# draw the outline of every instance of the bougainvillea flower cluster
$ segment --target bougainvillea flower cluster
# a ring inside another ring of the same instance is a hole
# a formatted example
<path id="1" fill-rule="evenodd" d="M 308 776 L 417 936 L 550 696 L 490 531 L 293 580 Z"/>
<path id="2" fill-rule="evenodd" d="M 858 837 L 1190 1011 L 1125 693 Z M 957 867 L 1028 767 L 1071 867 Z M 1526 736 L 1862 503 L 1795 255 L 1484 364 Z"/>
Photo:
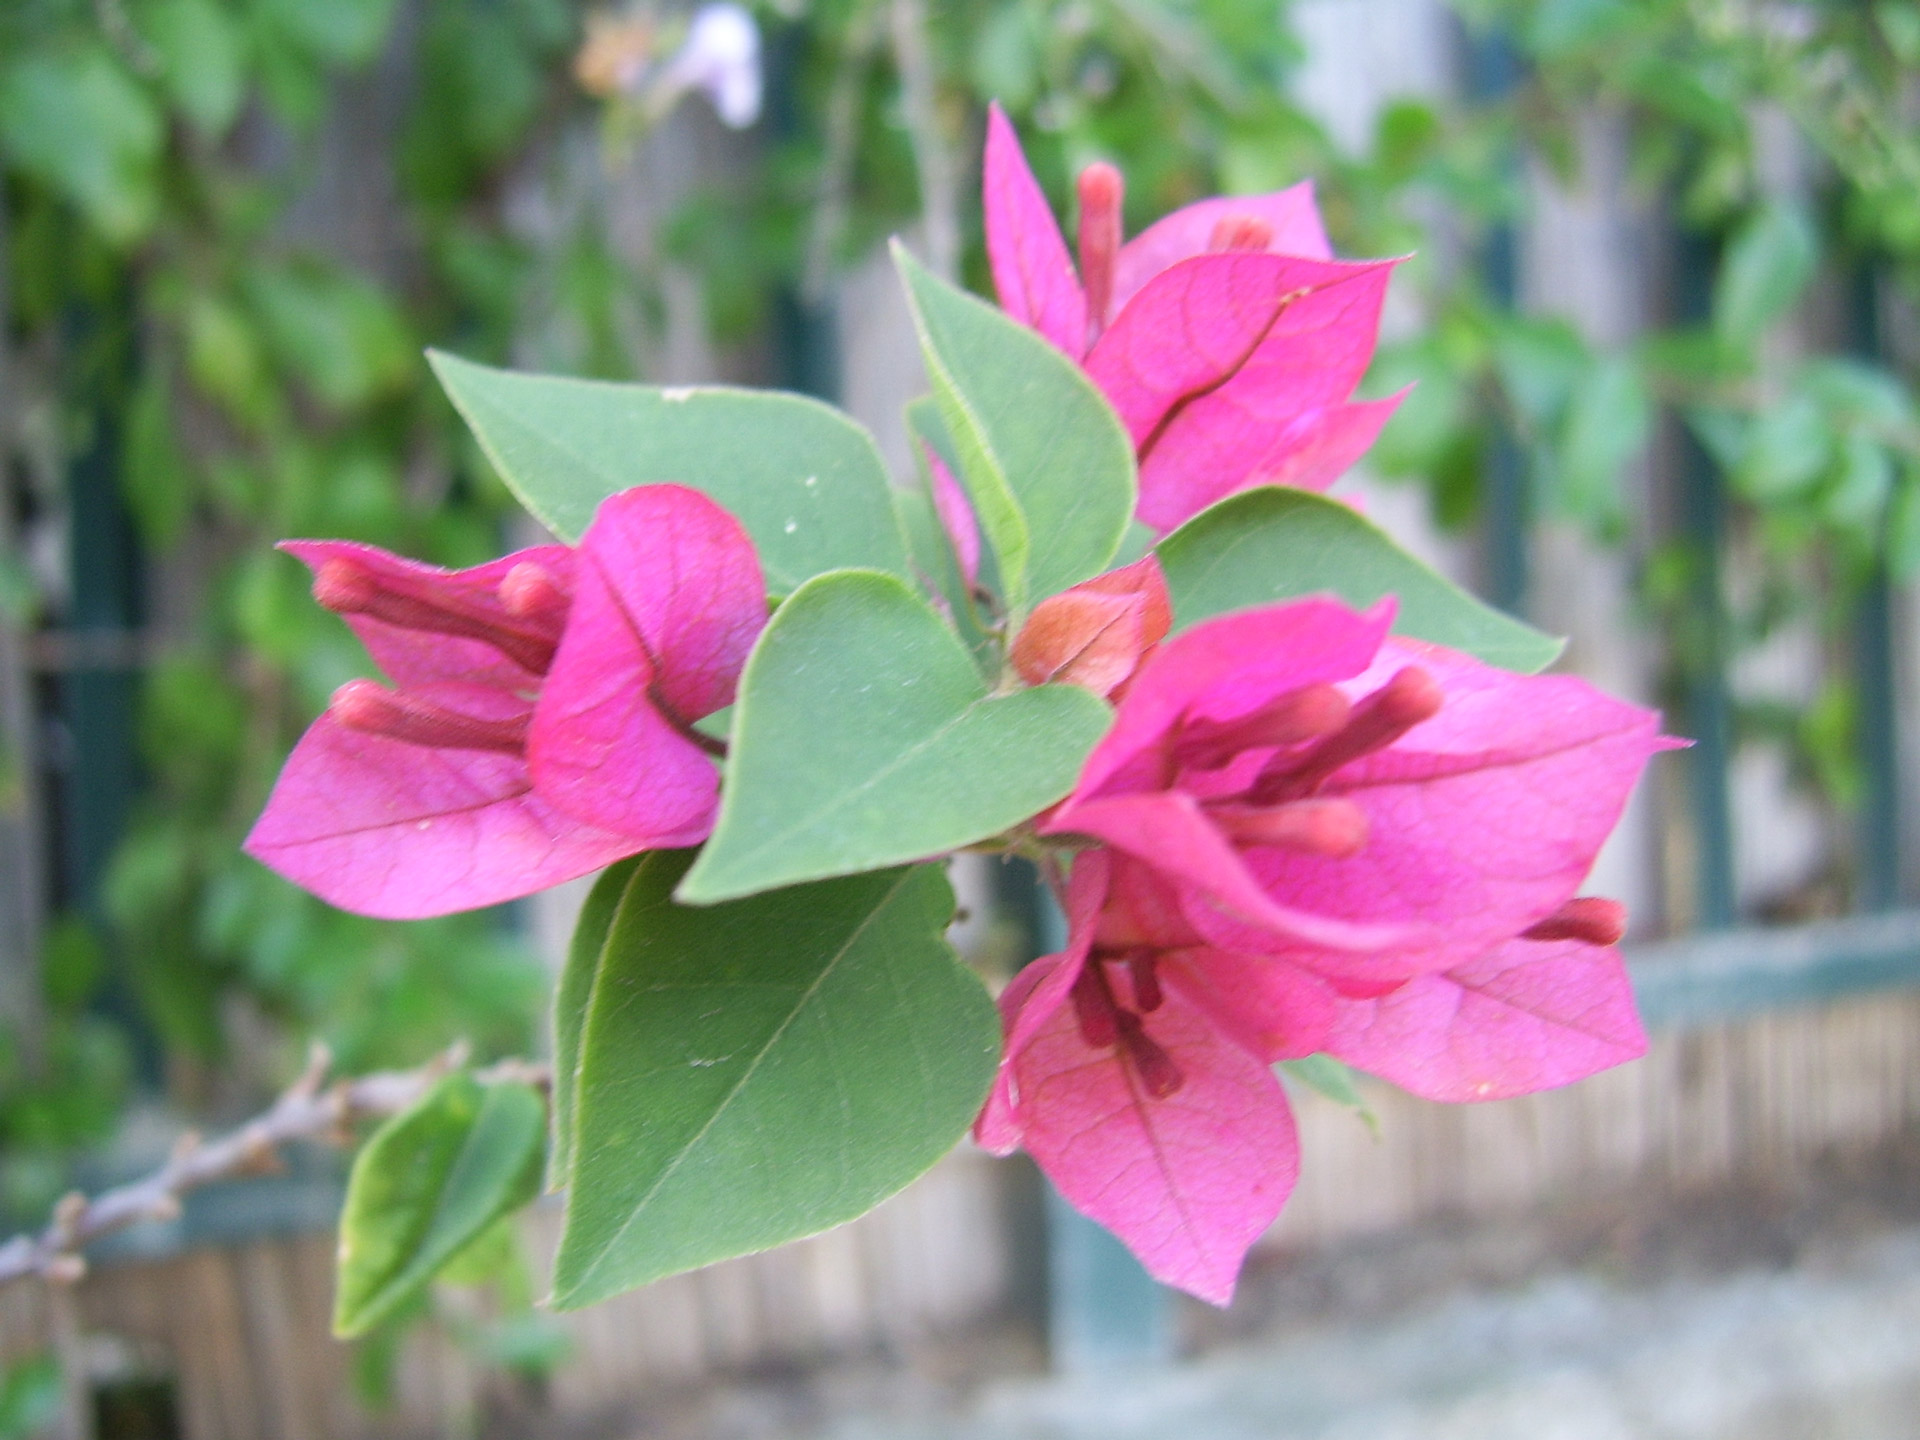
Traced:
<path id="1" fill-rule="evenodd" d="M 1312 598 L 1216 618 L 1164 645 L 1142 667 L 1070 797 L 1042 823 L 1046 832 L 1100 843 L 1073 861 L 1070 948 L 1034 967 L 1002 998 L 1009 1038 L 1000 1081 L 977 1133 L 991 1150 L 1025 1147 L 1068 1197 L 1123 1236 L 1159 1278 L 1224 1302 L 1245 1249 L 1276 1216 L 1292 1184 L 1294 1148 L 1286 1101 L 1267 1066 L 1278 1060 L 1325 1052 L 1437 1100 L 1501 1098 L 1567 1082 L 1639 1054 L 1645 1045 L 1618 954 L 1619 907 L 1574 895 L 1660 738 L 1656 715 L 1606 696 L 1574 677 L 1512 675 L 1439 647 L 1389 638 L 1390 603 L 1366 613 Z"/>
<path id="2" fill-rule="evenodd" d="M 493 904 L 601 870 L 556 993 L 552 1181 L 568 1191 L 553 1303 L 566 1306 L 846 1221 L 909 1181 L 972 1127 L 985 1148 L 1028 1151 L 1067 1200 L 1117 1233 L 1156 1277 L 1219 1304 L 1295 1184 L 1300 1149 L 1278 1062 L 1320 1056 L 1442 1102 L 1497 1099 L 1573 1082 L 1645 1048 L 1620 953 L 1624 911 L 1580 889 L 1661 737 L 1656 715 L 1545 668 L 1558 645 L 1433 574 L 1324 489 L 1368 446 L 1396 403 L 1351 398 L 1370 359 L 1391 263 L 1334 260 L 1308 187 L 1189 206 L 1123 241 L 1120 176 L 1102 165 L 1080 175 L 1077 268 L 1003 114 L 992 111 L 985 158 L 986 233 L 999 310 L 899 260 L 934 394 L 910 413 L 927 461 L 918 491 L 894 484 L 870 435 L 809 399 L 737 390 L 619 386 L 519 375 L 436 356 L 442 380 L 505 482 L 568 541 L 450 572 L 341 540 L 288 544 L 389 681 L 350 681 L 298 742 L 247 847 L 269 866 L 341 907 L 405 918 Z M 946 856 L 967 848 L 1034 863 L 1066 916 L 1066 944 L 1013 976 L 995 1004 L 950 948 Z M 488 1219 L 494 1199 L 441 1210 Z"/>

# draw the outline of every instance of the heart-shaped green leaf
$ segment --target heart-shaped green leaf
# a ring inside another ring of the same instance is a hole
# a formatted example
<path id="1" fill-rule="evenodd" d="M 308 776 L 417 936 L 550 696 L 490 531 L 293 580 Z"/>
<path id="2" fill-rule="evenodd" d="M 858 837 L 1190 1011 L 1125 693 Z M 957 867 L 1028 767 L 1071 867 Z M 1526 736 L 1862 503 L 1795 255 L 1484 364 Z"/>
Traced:
<path id="1" fill-rule="evenodd" d="M 1359 608 L 1390 594 L 1398 597 L 1394 632 L 1446 645 L 1503 668 L 1529 673 L 1541 670 L 1558 656 L 1564 643 L 1489 607 L 1399 548 L 1388 536 L 1348 506 L 1311 492 L 1278 487 L 1259 487 L 1235 494 L 1191 519 L 1159 544 L 1157 551 L 1173 601 L 1176 633 L 1214 615 L 1314 593 L 1329 593 Z"/>
<path id="2" fill-rule="evenodd" d="M 617 907 L 640 857 L 616 862 L 598 877 L 582 907 L 555 990 L 553 1005 L 553 1078 L 551 1092 L 552 1120 L 546 1188 L 554 1191 L 564 1187 L 570 1170 L 573 1117 L 581 1031 L 594 977 Z"/>
<path id="3" fill-rule="evenodd" d="M 435 372 L 502 478 L 529 511 L 565 540 L 576 542 L 603 498 L 634 485 L 672 481 L 699 489 L 739 520 L 753 538 L 771 593 L 785 595 L 815 573 L 856 565 L 909 575 L 906 551 L 883 463 L 871 436 L 848 417 L 816 400 L 793 394 L 714 387 L 665 388 L 506 372 L 430 351 Z"/>
<path id="4" fill-rule="evenodd" d="M 1031 330 L 993 307 L 935 277 L 895 242 L 894 255 L 909 297 L 927 369 L 959 463 L 959 473 L 996 561 L 1007 607 L 1017 623 L 1031 604 L 1107 569 L 1131 520 L 1138 487 L 1132 444 L 1117 415 L 1076 364 Z"/>
<path id="5" fill-rule="evenodd" d="M 939 866 L 922 866 L 813 884 L 712 907 L 683 907 L 670 899 L 690 856 L 684 851 L 649 854 L 633 873 L 604 946 L 584 1029 L 577 1102 L 575 1165 L 555 1272 L 555 1306 L 572 1309 L 672 1273 L 797 1239 L 853 1218 L 912 1181 L 961 1137 L 984 1099 L 999 1053 L 999 1028 L 992 1001 L 942 938 L 953 913 L 952 892 Z"/>
<path id="6" fill-rule="evenodd" d="M 498 1219 L 531 1200 L 539 1187 L 546 1116 L 544 1103 L 530 1087 L 512 1081 L 482 1085 L 468 1074 L 447 1076 L 415 1106 L 385 1122 L 363 1146 L 353 1165 L 341 1219 L 334 1330 L 341 1337 L 360 1335 L 397 1310 L 431 1280 L 437 1271 Z"/>
<path id="7" fill-rule="evenodd" d="M 720 813 L 714 831 L 679 893 L 689 903 L 708 903 L 807 880 L 871 870 L 943 853 L 994 836 L 1064 797 L 1112 717 L 1104 701 L 1073 686 L 1049 685 L 992 696 L 967 650 L 928 604 L 892 575 L 846 570 L 808 581 L 776 612 L 748 660 L 739 690 Z"/>

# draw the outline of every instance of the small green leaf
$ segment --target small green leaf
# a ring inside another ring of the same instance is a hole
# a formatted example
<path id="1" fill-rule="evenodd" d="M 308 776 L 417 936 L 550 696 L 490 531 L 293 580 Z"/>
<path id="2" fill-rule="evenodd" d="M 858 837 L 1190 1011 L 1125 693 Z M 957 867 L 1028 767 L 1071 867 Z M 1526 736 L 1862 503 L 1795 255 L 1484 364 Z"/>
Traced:
<path id="1" fill-rule="evenodd" d="M 1534 673 L 1557 658 L 1563 643 L 1485 605 L 1395 545 L 1384 533 L 1346 505 L 1313 493 L 1277 487 L 1260 487 L 1237 493 L 1200 514 L 1163 540 L 1157 550 L 1173 599 L 1176 632 L 1219 614 L 1315 593 L 1329 593 L 1359 608 L 1390 594 L 1399 598 L 1393 632 L 1445 645 L 1507 669 Z"/>
<path id="2" fill-rule="evenodd" d="M 327 0 L 321 4 L 310 0 L 254 0 L 262 20 L 312 58 L 333 65 L 358 65 L 373 59 L 390 30 L 396 0 Z"/>
<path id="3" fill-rule="evenodd" d="M 911 572 L 885 469 L 871 436 L 852 420 L 820 402 L 799 395 L 710 387 L 665 388 L 513 373 L 484 367 L 441 352 L 429 352 L 436 373 L 502 478 L 528 510 L 566 541 L 577 541 L 602 499 L 634 485 L 672 481 L 699 489 L 739 520 L 753 538 L 771 593 L 785 595 L 814 575 L 837 568 L 867 567 L 905 576 Z"/>
<path id="4" fill-rule="evenodd" d="M 159 168 L 165 135 L 160 109 L 108 48 L 103 44 L 29 50 L 22 56 L 0 58 L 0 144 L 13 162 L 77 205 L 110 242 L 125 245 L 149 230 L 159 206 Z"/>
<path id="5" fill-rule="evenodd" d="M 992 1001 L 943 939 L 953 913 L 952 892 L 939 866 L 923 866 L 825 882 L 708 908 L 681 907 L 670 898 L 691 856 L 666 852 L 647 855 L 634 875 L 607 939 L 586 1020 L 579 1078 L 575 1171 L 555 1271 L 555 1306 L 573 1309 L 663 1276 L 799 1238 L 854 1218 L 919 1175 L 961 1137 L 983 1100 L 999 1055 L 999 1028 Z"/>
<path id="6" fill-rule="evenodd" d="M 555 1191 L 566 1186 L 570 1168 L 574 1109 L 581 1031 L 595 973 L 618 905 L 639 863 L 639 856 L 613 864 L 598 877 L 581 910 L 553 998 L 553 1055 L 552 1112 L 547 1188 Z"/>
<path id="7" fill-rule="evenodd" d="M 1729 246 L 1716 279 L 1713 307 L 1714 328 L 1724 339 L 1739 344 L 1751 342 L 1790 309 L 1812 277 L 1819 258 L 1819 240 L 1814 225 L 1801 206 L 1776 201 L 1761 208 L 1737 232 Z"/>
<path id="8" fill-rule="evenodd" d="M 1766 409 L 1752 420 L 1746 434 L 1746 446 L 1730 476 L 1741 492 L 1762 504 L 1792 499 L 1810 492 L 1833 459 L 1836 436 L 1816 400 L 1803 393 L 1795 393 Z"/>
<path id="9" fill-rule="evenodd" d="M 972 500 L 986 542 L 996 557 L 1005 599 L 1016 624 L 1031 604 L 1108 568 L 1132 517 L 1138 487 L 1132 445 L 1116 414 L 1078 366 L 1036 334 L 997 309 L 933 276 L 896 243 L 893 251 L 914 315 L 923 354 L 959 465 L 958 475 Z"/>
<path id="10" fill-rule="evenodd" d="M 360 1335 L 403 1306 L 449 1261 L 499 1218 L 526 1203 L 538 1192 L 546 1107 L 529 1086 L 508 1082 L 484 1086 L 467 1074 L 447 1076 L 413 1108 L 383 1123 L 355 1158 L 342 1215 L 333 1332 L 344 1338 Z"/>
<path id="11" fill-rule="evenodd" d="M 215 0 L 149 0 L 136 14 L 136 25 L 159 59 L 161 75 L 176 105 L 202 133 L 213 138 L 225 133 L 237 116 L 246 88 L 244 32 L 229 11 Z"/>
<path id="12" fill-rule="evenodd" d="M 1619 473 L 1643 449 L 1651 429 L 1653 409 L 1637 372 L 1624 360 L 1614 356 L 1598 363 L 1571 397 L 1554 474 L 1558 502 L 1566 514 L 1602 528 L 1616 524 L 1623 516 Z"/>
<path id="13" fill-rule="evenodd" d="M 1300 1058 L 1280 1062 L 1279 1068 L 1287 1075 L 1334 1102 L 1353 1109 L 1378 1139 L 1379 1131 L 1377 1118 L 1357 1088 L 1353 1072 L 1347 1065 L 1324 1053 L 1316 1053 Z"/>
<path id="14" fill-rule="evenodd" d="M 785 602 L 755 645 L 742 677 L 719 819 L 680 895 L 690 903 L 708 903 L 808 880 L 869 870 L 944 853 L 993 836 L 1064 797 L 1112 716 L 1104 702 L 1075 686 L 1049 685 L 992 696 L 966 648 L 926 603 L 894 577 L 864 570 L 817 576 Z"/>

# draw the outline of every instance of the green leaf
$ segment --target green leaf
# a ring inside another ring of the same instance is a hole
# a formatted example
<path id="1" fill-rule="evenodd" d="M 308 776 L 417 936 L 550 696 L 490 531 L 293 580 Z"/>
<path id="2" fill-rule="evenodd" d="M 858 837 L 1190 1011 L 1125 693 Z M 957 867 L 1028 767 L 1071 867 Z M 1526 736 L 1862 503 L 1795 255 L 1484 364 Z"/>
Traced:
<path id="1" fill-rule="evenodd" d="M 547 1188 L 555 1191 L 565 1186 L 570 1172 L 573 1121 L 581 1032 L 595 974 L 620 900 L 640 861 L 637 856 L 612 865 L 598 877 L 581 910 L 553 999 L 553 1056 L 552 1115 Z"/>
<path id="2" fill-rule="evenodd" d="M 892 575 L 849 570 L 818 577 L 797 591 L 776 613 L 749 656 L 740 687 L 720 816 L 680 896 L 691 903 L 708 903 L 807 880 L 865 871 L 940 854 L 997 835 L 1064 796 L 1111 719 L 1106 703 L 1076 686 L 1049 685 L 992 696 L 964 645 L 925 602 Z"/>
<path id="3" fill-rule="evenodd" d="M 304 380 L 317 398 L 337 411 L 359 406 L 406 386 L 414 368 L 416 350 L 403 320 L 386 295 L 364 276 L 309 261 L 258 267 L 246 277 L 247 295 L 264 322 L 264 333 L 281 364 Z"/>
<path id="4" fill-rule="evenodd" d="M 1563 643 L 1489 607 L 1405 552 L 1369 521 L 1338 501 L 1296 489 L 1258 487 L 1234 495 L 1196 516 L 1162 541 L 1157 551 L 1173 598 L 1176 632 L 1222 613 L 1315 593 L 1329 593 L 1359 608 L 1390 594 L 1399 597 L 1393 632 L 1449 646 L 1501 667 L 1524 672 L 1538 671 L 1557 658 Z"/>
<path id="5" fill-rule="evenodd" d="M 953 913 L 953 894 L 939 866 L 921 866 L 811 885 L 710 908 L 686 908 L 670 900 L 690 855 L 648 854 L 632 878 L 605 947 L 586 1022 L 579 1082 L 575 1173 L 555 1269 L 553 1304 L 574 1309 L 666 1275 L 793 1240 L 852 1219 L 919 1176 L 960 1138 L 983 1101 L 998 1059 L 999 1027 L 992 1001 L 942 938 Z"/>
<path id="6" fill-rule="evenodd" d="M 1802 393 L 1793 394 L 1754 417 L 1747 430 L 1745 447 L 1730 475 L 1740 492 L 1761 503 L 1779 502 L 1803 495 L 1813 488 L 1832 461 L 1836 437 L 1815 399 Z"/>
<path id="7" fill-rule="evenodd" d="M 1626 360 L 1615 357 L 1600 361 L 1572 395 L 1557 457 L 1554 478 L 1558 501 L 1565 513 L 1593 525 L 1612 526 L 1623 517 L 1619 473 L 1644 448 L 1652 427 L 1652 406 L 1637 371 Z"/>
<path id="8" fill-rule="evenodd" d="M 442 1267 L 499 1218 L 526 1203 L 538 1192 L 546 1109 L 531 1087 L 509 1081 L 485 1086 L 466 1074 L 448 1076 L 413 1108 L 383 1123 L 355 1158 L 342 1215 L 334 1333 L 344 1338 L 365 1333 L 416 1295 Z"/>
<path id="9" fill-rule="evenodd" d="M 958 464 L 945 423 L 932 396 L 921 396 L 908 404 L 906 411 L 918 489 L 894 491 L 916 567 L 924 583 L 944 601 L 953 624 L 984 670 L 991 671 L 999 662 L 999 643 L 984 627 L 977 602 L 966 581 L 958 555 L 935 503 L 933 475 L 926 458 L 928 448 L 946 464 L 950 473 L 958 475 Z M 998 590 L 992 554 L 983 549 L 974 584 L 990 592 Z"/>
<path id="10" fill-rule="evenodd" d="M 885 469 L 870 434 L 837 410 L 804 396 L 713 387 L 665 388 L 530 375 L 492 369 L 440 352 L 429 352 L 436 373 L 502 478 L 529 511 L 565 540 L 576 542 L 603 498 L 640 483 L 676 482 L 700 489 L 739 520 L 753 538 L 772 594 L 783 595 L 824 570 L 865 566 L 905 576 L 911 572 Z"/>
<path id="11" fill-rule="evenodd" d="M 1356 1086 L 1353 1069 L 1331 1056 L 1321 1052 L 1299 1058 L 1280 1062 L 1279 1067 L 1283 1073 L 1334 1102 L 1353 1109 L 1378 1139 L 1379 1131 L 1377 1118 Z"/>
<path id="12" fill-rule="evenodd" d="M 226 8 L 215 0 L 150 0 L 138 10 L 135 23 L 159 59 L 162 77 L 177 106 L 204 135 L 223 135 L 235 119 L 246 92 L 244 33 Z"/>
<path id="13" fill-rule="evenodd" d="M 1758 210 L 1732 239 L 1716 279 L 1713 307 L 1714 328 L 1725 339 L 1738 344 L 1752 341 L 1790 309 L 1812 277 L 1819 258 L 1819 240 L 1812 222 L 1801 206 L 1777 201 Z"/>
<path id="14" fill-rule="evenodd" d="M 936 278 L 895 242 L 894 255 L 912 307 L 923 354 L 959 463 L 958 475 L 972 500 L 985 541 L 994 553 L 1008 608 L 1016 625 L 1031 604 L 1105 570 L 1116 552 L 1132 517 L 1138 487 L 1132 445 L 1116 414 L 1077 365 L 1036 334 L 997 309 Z"/>
<path id="15" fill-rule="evenodd" d="M 76 204 L 111 243 L 124 244 L 139 239 L 151 226 L 159 204 L 158 168 L 165 134 L 161 115 L 146 91 L 102 44 L 30 52 L 0 71 L 0 149 L 16 164 Z"/>
<path id="16" fill-rule="evenodd" d="M 396 0 L 325 0 L 325 4 L 309 0 L 255 0 L 261 19 L 313 58 L 326 63 L 353 65 L 367 62 L 377 54 L 391 26 Z"/>

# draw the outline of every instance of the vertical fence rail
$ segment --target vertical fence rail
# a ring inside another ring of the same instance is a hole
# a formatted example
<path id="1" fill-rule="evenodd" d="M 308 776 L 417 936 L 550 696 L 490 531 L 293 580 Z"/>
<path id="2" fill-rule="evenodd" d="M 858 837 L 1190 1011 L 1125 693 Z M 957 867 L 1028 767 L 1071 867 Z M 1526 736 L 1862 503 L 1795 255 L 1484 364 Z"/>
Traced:
<path id="1" fill-rule="evenodd" d="M 1870 912 L 1887 911 L 1900 903 L 1904 867 L 1899 756 L 1899 716 L 1894 591 L 1884 554 L 1876 560 L 1859 596 L 1853 634 L 1854 681 L 1858 708 L 1858 754 L 1864 777 L 1857 831 L 1858 857 L 1856 908 Z M 1850 342 L 1855 354 L 1870 362 L 1884 358 L 1879 313 L 1879 277 L 1873 267 L 1857 263 L 1848 276 Z"/>

